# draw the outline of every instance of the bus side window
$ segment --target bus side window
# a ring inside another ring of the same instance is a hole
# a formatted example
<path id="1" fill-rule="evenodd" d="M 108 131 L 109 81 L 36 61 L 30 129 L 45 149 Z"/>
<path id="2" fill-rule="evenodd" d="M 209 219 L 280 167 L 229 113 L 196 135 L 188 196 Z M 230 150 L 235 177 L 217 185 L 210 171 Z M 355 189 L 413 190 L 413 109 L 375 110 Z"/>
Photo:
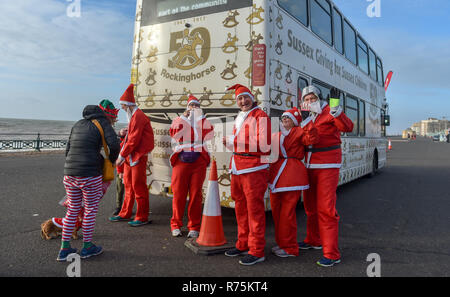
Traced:
<path id="1" fill-rule="evenodd" d="M 345 54 L 346 58 L 354 64 L 356 65 L 357 64 L 356 51 L 356 35 L 355 31 L 348 22 L 346 19 L 344 22 L 344 44 Z"/>
<path id="2" fill-rule="evenodd" d="M 384 76 L 382 63 L 380 59 L 378 57 L 377 59 L 377 79 L 380 86 L 384 86 Z"/>
<path id="3" fill-rule="evenodd" d="M 329 87 L 323 83 L 317 81 L 313 81 L 313 85 L 320 89 L 321 93 L 322 99 L 323 100 L 327 101 L 329 104 L 330 90 L 331 88 Z"/>
<path id="4" fill-rule="evenodd" d="M 365 114 L 365 102 L 361 100 L 360 99 L 359 106 L 359 134 L 360 136 L 364 136 L 366 135 Z"/>
<path id="5" fill-rule="evenodd" d="M 305 78 L 301 77 L 299 77 L 298 80 L 298 94 L 297 107 L 300 108 L 302 96 L 302 90 L 309 85 L 307 80 Z"/>
<path id="6" fill-rule="evenodd" d="M 357 136 L 358 134 L 359 129 L 358 124 L 358 101 L 357 99 L 347 95 L 346 99 L 345 112 L 346 116 L 353 122 L 354 126 L 353 130 L 351 133 L 347 133 L 347 136 Z"/>
<path id="7" fill-rule="evenodd" d="M 308 26 L 308 0 L 278 0 L 278 4 L 284 9 L 292 15 L 303 24 L 303 25 Z"/>

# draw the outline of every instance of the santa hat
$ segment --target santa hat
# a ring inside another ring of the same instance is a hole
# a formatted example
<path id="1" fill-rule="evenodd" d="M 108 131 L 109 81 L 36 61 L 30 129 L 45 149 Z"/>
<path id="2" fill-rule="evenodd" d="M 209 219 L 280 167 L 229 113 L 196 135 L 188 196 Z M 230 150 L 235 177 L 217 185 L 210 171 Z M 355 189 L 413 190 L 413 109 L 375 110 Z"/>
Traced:
<path id="1" fill-rule="evenodd" d="M 188 100 L 187 106 L 188 106 L 192 103 L 199 105 L 200 105 L 200 103 L 196 97 L 191 94 L 190 93 Z"/>
<path id="2" fill-rule="evenodd" d="M 299 126 L 302 120 L 302 117 L 300 112 L 295 106 L 294 108 L 286 111 L 282 114 L 282 117 L 286 116 L 290 118 L 294 123 L 295 126 Z"/>
<path id="3" fill-rule="evenodd" d="M 303 88 L 302 92 L 302 96 L 301 100 L 303 101 L 305 96 L 312 93 L 320 99 L 321 92 L 319 88 L 316 87 L 311 85 L 312 86 L 308 86 L 304 88 Z"/>
<path id="4" fill-rule="evenodd" d="M 250 90 L 246 87 L 242 85 L 238 84 L 237 84 L 233 86 L 232 86 L 227 89 L 227 91 L 230 90 L 234 89 L 235 91 L 235 96 L 236 100 L 240 95 L 247 95 L 251 98 L 254 103 L 255 101 L 254 97 Z"/>
<path id="5" fill-rule="evenodd" d="M 113 119 L 116 119 L 119 111 L 119 109 L 116 109 L 113 103 L 110 101 L 106 99 L 103 99 L 99 104 L 99 106 L 107 116 Z"/>
<path id="6" fill-rule="evenodd" d="M 127 89 L 120 99 L 119 103 L 122 104 L 130 106 L 135 106 L 136 104 L 134 94 L 134 85 L 132 84 L 131 83 Z"/>

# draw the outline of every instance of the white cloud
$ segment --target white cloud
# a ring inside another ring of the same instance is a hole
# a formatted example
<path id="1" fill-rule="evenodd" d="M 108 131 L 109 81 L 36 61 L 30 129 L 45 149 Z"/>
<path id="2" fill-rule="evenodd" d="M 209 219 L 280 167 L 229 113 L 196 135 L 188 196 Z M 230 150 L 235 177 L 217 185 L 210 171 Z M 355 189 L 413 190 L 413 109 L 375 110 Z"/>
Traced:
<path id="1" fill-rule="evenodd" d="M 16 0 L 14 1 L 0 1 L 0 9 L 2 16 L 0 20 L 0 68 L 5 68 L 10 72 L 33 76 L 43 74 L 53 78 L 61 78 L 61 76 L 92 75 L 111 73 L 118 73 L 131 67 L 131 57 L 133 34 L 133 20 L 113 10 L 99 10 L 82 8 L 81 18 L 71 18 L 66 15 L 66 11 L 68 4 L 53 0 Z"/>
<path id="2" fill-rule="evenodd" d="M 63 0 L 18 0 L 10 1 L 0 0 L 0 90 L 1 88 L 0 101 L 3 106 L 13 107 L 0 109 L 0 117 L 34 118 L 43 119 L 64 119 L 75 120 L 79 119 L 84 106 L 88 104 L 96 104 L 102 99 L 109 98 L 114 101 L 118 99 L 129 83 L 134 32 L 134 9 L 129 0 L 118 3 L 111 2 L 105 3 L 82 0 L 81 18 L 71 18 L 65 13 L 70 2 Z"/>

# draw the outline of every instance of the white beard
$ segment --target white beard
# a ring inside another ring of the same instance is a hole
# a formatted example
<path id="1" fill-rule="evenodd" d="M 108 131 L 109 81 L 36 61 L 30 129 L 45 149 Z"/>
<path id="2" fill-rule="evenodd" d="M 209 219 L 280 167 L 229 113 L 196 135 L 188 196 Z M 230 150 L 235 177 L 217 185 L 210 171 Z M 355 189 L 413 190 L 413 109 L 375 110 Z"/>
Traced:
<path id="1" fill-rule="evenodd" d="M 322 112 L 321 103 L 319 100 L 316 101 L 310 104 L 310 111 L 314 113 L 319 114 Z"/>
<path id="2" fill-rule="evenodd" d="M 127 108 L 126 112 L 128 123 L 130 123 L 133 113 L 130 108 Z"/>

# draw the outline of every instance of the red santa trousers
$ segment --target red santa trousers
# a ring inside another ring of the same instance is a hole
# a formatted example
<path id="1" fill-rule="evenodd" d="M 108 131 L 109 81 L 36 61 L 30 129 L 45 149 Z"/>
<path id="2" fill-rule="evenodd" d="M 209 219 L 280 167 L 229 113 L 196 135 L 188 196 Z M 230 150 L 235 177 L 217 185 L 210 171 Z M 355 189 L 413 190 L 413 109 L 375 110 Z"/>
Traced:
<path id="1" fill-rule="evenodd" d="M 310 188 L 304 192 L 304 206 L 307 217 L 307 235 L 304 242 L 314 246 L 323 246 L 323 257 L 334 260 L 340 259 L 340 253 L 338 247 L 338 225 L 339 217 L 336 208 L 336 191 L 339 180 L 339 168 L 333 168 L 329 169 L 308 169 L 308 173 Z"/>
<path id="2" fill-rule="evenodd" d="M 125 194 L 123 204 L 119 216 L 127 219 L 131 217 L 135 200 L 137 204 L 136 216 L 134 220 L 143 222 L 148 221 L 149 209 L 149 193 L 147 185 L 146 167 L 147 165 L 148 156 L 146 155 L 140 158 L 138 164 L 132 167 L 127 163 L 129 162 L 124 163 L 124 175 L 123 179 L 125 190 Z"/>
<path id="3" fill-rule="evenodd" d="M 238 175 L 232 175 L 231 182 L 231 194 L 232 198 L 235 202 L 235 211 L 238 228 L 238 240 L 236 244 L 236 248 L 243 251 L 249 250 L 249 254 L 258 257 L 264 257 L 265 237 L 265 218 L 264 195 L 267 189 L 268 183 L 268 170 L 260 170 L 255 172 Z"/>
<path id="4" fill-rule="evenodd" d="M 193 163 L 184 163 L 178 160 L 173 168 L 172 173 L 171 185 L 173 193 L 173 204 L 172 202 L 173 215 L 171 219 L 171 230 L 180 229 L 183 225 L 183 217 L 187 200 L 187 196 L 189 193 L 188 213 L 188 222 L 187 226 L 190 231 L 200 231 L 202 215 L 202 189 L 206 174 L 207 163 L 201 156 Z"/>
<path id="5" fill-rule="evenodd" d="M 297 238 L 297 226 L 296 207 L 301 195 L 301 191 L 285 191 L 287 192 L 271 193 L 270 195 L 270 199 L 275 229 L 275 239 L 278 246 L 289 254 L 298 256 L 299 252 Z"/>

